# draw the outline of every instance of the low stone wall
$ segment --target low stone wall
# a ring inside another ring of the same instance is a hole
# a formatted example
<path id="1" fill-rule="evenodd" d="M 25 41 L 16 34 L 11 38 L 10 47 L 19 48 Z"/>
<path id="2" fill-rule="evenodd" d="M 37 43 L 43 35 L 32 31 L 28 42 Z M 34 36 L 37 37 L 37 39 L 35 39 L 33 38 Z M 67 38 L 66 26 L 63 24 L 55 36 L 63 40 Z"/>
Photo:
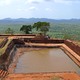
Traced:
<path id="1" fill-rule="evenodd" d="M 38 43 L 56 43 L 54 44 L 59 43 L 64 43 L 64 40 L 59 40 L 47 39 L 40 40 L 36 39 L 24 39 L 25 42 Z"/>
<path id="2" fill-rule="evenodd" d="M 6 34 L 2 34 L 1 36 L 0 34 L 0 38 L 2 36 L 7 36 L 5 37 L 12 36 L 35 36 L 35 34 L 23 34 L 25 35 L 19 34 L 12 34 L 14 35 Z"/>
<path id="3" fill-rule="evenodd" d="M 71 49 L 75 52 L 80 56 L 80 46 L 79 46 L 75 44 L 71 41 L 69 40 L 65 40 L 64 43 Z"/>
<path id="4" fill-rule="evenodd" d="M 19 45 L 23 44 L 24 46 L 25 42 L 24 44 L 24 39 L 13 39 L 14 44 L 19 44 L 17 45 L 21 44 Z"/>

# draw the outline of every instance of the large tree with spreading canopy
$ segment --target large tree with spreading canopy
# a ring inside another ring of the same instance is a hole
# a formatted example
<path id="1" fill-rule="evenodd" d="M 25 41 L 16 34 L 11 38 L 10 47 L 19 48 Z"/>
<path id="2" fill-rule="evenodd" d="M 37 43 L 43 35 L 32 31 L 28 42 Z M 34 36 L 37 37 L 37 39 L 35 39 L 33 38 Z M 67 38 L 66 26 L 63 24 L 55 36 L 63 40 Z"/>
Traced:
<path id="1" fill-rule="evenodd" d="M 48 22 L 37 22 L 33 24 L 33 28 L 34 28 L 38 31 L 40 31 L 45 34 L 49 31 L 50 27 L 50 23 Z"/>

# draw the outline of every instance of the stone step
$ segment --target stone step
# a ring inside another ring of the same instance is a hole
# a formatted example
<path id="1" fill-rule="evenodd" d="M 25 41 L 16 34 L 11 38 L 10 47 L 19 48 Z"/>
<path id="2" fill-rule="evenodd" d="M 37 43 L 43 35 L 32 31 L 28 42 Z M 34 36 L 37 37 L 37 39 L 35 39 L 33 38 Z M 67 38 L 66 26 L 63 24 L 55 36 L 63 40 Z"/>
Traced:
<path id="1" fill-rule="evenodd" d="M 8 75 L 8 72 L 1 69 L 0 70 L 0 80 L 3 78 L 7 75 Z"/>

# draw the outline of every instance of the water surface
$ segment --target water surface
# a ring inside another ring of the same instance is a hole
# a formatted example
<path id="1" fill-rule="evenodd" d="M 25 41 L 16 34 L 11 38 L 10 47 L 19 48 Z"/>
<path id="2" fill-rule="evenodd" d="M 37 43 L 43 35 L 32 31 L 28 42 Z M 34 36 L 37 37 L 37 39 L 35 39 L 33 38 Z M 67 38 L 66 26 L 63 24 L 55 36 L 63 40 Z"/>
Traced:
<path id="1" fill-rule="evenodd" d="M 78 73 L 80 73 L 80 68 L 66 55 L 63 50 L 62 50 L 58 48 L 52 48 L 48 49 L 43 49 L 37 50 L 26 52 L 19 58 L 16 69 L 15 68 L 15 73 L 31 73 L 46 72 L 61 72 L 70 71 L 74 71 Z"/>

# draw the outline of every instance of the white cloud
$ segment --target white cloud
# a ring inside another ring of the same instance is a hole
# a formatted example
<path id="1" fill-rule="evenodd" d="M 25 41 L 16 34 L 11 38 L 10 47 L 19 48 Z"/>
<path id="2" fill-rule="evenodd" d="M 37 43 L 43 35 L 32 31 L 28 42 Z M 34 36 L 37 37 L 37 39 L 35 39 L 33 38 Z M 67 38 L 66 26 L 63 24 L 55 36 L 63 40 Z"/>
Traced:
<path id="1" fill-rule="evenodd" d="M 80 0 L 54 0 L 54 2 L 59 3 L 68 4 L 70 4 L 74 2 L 77 2 L 75 3 L 80 2 Z"/>
<path id="2" fill-rule="evenodd" d="M 54 2 L 59 3 L 69 3 L 69 1 L 63 0 L 54 0 Z"/>
<path id="3" fill-rule="evenodd" d="M 28 0 L 24 3 L 27 4 L 37 4 L 43 1 L 44 0 Z"/>
<path id="4" fill-rule="evenodd" d="M 30 10 L 36 10 L 37 8 L 33 6 L 28 9 Z"/>
<path id="5" fill-rule="evenodd" d="M 47 8 L 44 10 L 48 11 L 52 11 L 52 9 L 51 8 Z"/>
<path id="6" fill-rule="evenodd" d="M 37 10 L 37 8 L 33 6 L 30 7 L 21 9 L 22 8 L 18 8 L 17 11 L 23 12 L 27 12 Z"/>
<path id="7" fill-rule="evenodd" d="M 66 1 L 80 1 L 80 0 L 63 0 Z"/>
<path id="8" fill-rule="evenodd" d="M 53 0 L 45 0 L 43 1 L 48 1 L 48 2 Z"/>
<path id="9" fill-rule="evenodd" d="M 23 9 L 18 8 L 17 11 L 23 11 Z"/>
<path id="10" fill-rule="evenodd" d="M 11 4 L 13 0 L 0 0 L 0 6 L 9 5 Z"/>

